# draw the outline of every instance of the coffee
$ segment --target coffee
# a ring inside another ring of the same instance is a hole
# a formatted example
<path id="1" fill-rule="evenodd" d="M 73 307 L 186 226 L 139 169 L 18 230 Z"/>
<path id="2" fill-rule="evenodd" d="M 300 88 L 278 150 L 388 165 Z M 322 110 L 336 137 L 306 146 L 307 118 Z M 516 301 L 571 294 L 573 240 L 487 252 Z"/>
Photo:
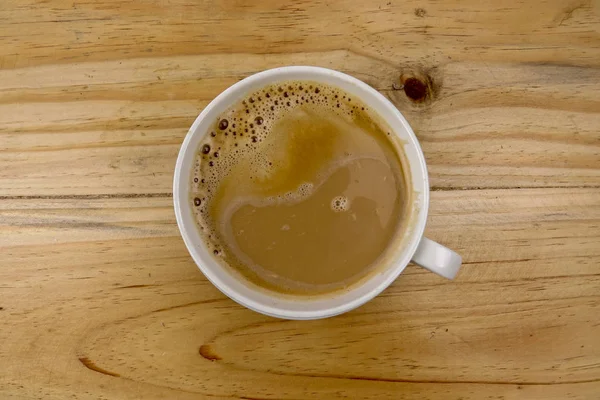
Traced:
<path id="1" fill-rule="evenodd" d="M 242 98 L 218 118 L 199 146 L 192 176 L 190 201 L 201 236 L 219 262 L 261 287 L 285 294 L 314 295 L 349 288 L 376 271 L 390 249 L 390 245 L 406 225 L 412 194 L 408 189 L 408 173 L 401 147 L 383 120 L 358 99 L 338 88 L 314 82 L 294 81 L 267 86 Z"/>

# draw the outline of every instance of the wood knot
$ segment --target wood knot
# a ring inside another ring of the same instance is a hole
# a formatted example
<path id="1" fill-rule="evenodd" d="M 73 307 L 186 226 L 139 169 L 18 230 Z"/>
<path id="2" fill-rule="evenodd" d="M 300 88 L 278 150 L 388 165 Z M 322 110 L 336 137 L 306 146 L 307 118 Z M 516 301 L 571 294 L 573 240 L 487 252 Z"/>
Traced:
<path id="1" fill-rule="evenodd" d="M 422 8 L 415 8 L 414 13 L 417 17 L 421 18 L 425 17 L 426 13 L 426 10 Z"/>
<path id="2" fill-rule="evenodd" d="M 428 93 L 428 89 L 426 84 L 420 80 L 416 78 L 409 78 L 404 81 L 403 86 L 405 94 L 412 100 L 416 102 L 422 102 L 427 97 Z"/>
<path id="3" fill-rule="evenodd" d="M 201 345 L 199 349 L 199 354 L 204 358 L 211 361 L 217 361 L 223 359 L 218 355 L 217 355 L 209 345 Z"/>
<path id="4" fill-rule="evenodd" d="M 79 357 L 79 361 L 88 369 L 105 375 L 116 377 L 120 377 L 120 374 L 113 372 L 107 370 L 98 366 L 88 358 L 86 357 Z"/>
<path id="5" fill-rule="evenodd" d="M 415 71 L 404 73 L 400 76 L 400 80 L 401 86 L 406 96 L 414 103 L 418 104 L 431 102 L 437 95 L 439 91 L 439 86 L 440 78 L 437 73 L 437 69 L 433 68 L 427 71 Z"/>

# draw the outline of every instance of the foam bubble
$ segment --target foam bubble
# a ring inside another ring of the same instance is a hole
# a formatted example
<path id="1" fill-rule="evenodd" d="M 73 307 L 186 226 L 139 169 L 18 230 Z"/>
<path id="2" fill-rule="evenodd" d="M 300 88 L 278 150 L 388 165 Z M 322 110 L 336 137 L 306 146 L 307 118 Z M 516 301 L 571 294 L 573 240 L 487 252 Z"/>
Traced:
<path id="1" fill-rule="evenodd" d="M 330 206 L 333 212 L 344 212 L 349 210 L 350 208 L 350 203 L 349 199 L 345 196 L 335 196 L 331 201 Z"/>

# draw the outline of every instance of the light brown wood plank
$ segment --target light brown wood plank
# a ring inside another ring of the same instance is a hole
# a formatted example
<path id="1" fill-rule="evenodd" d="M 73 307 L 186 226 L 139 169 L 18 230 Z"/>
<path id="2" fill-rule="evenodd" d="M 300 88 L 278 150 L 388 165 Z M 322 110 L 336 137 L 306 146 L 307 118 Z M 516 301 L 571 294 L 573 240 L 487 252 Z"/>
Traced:
<path id="1" fill-rule="evenodd" d="M 600 311 L 600 189 L 560 189 L 433 191 L 427 235 L 460 251 L 466 263 L 456 281 L 451 282 L 411 265 L 388 290 L 368 304 L 344 316 L 313 322 L 281 321 L 262 316 L 242 308 L 218 292 L 195 267 L 178 234 L 169 197 L 0 200 L 0 314 L 2 318 L 0 394 L 3 398 L 112 398 L 230 398 L 327 399 L 348 398 L 385 399 L 443 399 L 461 397 L 465 399 L 502 398 L 591 399 L 600 389 L 600 325 L 596 317 Z"/>
<path id="2" fill-rule="evenodd" d="M 0 162 L 4 166 L 0 171 L 0 196 L 170 193 L 175 160 L 179 146 L 195 117 L 210 100 L 229 85 L 254 72 L 277 65 L 296 64 L 315 64 L 342 70 L 361 78 L 381 91 L 405 114 L 418 136 L 429 164 L 432 186 L 440 188 L 575 187 L 599 187 L 600 180 L 600 69 L 568 66 L 496 63 L 449 62 L 431 71 L 400 63 L 391 63 L 345 51 L 261 56 L 242 54 L 169 57 L 42 66 L 0 71 Z M 431 90 L 424 102 L 415 103 L 401 90 L 393 90 L 392 85 L 412 76 L 431 80 Z M 246 60 L 243 66 L 236 62 L 241 56 Z"/>
<path id="3" fill-rule="evenodd" d="M 434 66 L 448 59 L 499 61 L 551 61 L 559 63 L 598 66 L 600 7 L 595 0 L 545 1 L 537 4 L 522 0 L 487 3 L 471 0 L 459 3 L 428 0 L 363 2 L 354 0 L 334 2 L 308 1 L 285 3 L 273 0 L 249 3 L 234 2 L 146 1 L 142 3 L 125 3 L 119 0 L 85 1 L 59 0 L 44 4 L 31 0 L 26 1 L 8 0 L 0 13 L 0 67 L 11 68 L 60 62 L 74 62 L 141 57 L 223 53 L 277 53 L 348 49 L 386 60 L 402 59 Z M 13 35 L 16 25 L 20 36 Z"/>
<path id="4" fill-rule="evenodd" d="M 596 0 L 509 0 L 497 2 L 429 0 L 389 1 L 241 1 L 4 0 L 0 7 L 0 399 L 287 399 L 404 399 L 427 400 L 596 399 L 600 391 L 600 41 L 600 2 Z M 406 116 L 418 136 L 428 162 L 432 195 L 427 235 L 459 251 L 466 262 L 457 280 L 450 283 L 412 264 L 382 296 L 342 317 L 312 322 L 279 321 L 253 313 L 230 301 L 205 280 L 186 252 L 174 221 L 170 194 L 176 154 L 191 122 L 218 93 L 249 74 L 283 65 L 318 65 L 344 71 L 365 81 L 387 96 Z M 428 84 L 422 101 L 411 100 L 401 85 L 412 77 Z"/>

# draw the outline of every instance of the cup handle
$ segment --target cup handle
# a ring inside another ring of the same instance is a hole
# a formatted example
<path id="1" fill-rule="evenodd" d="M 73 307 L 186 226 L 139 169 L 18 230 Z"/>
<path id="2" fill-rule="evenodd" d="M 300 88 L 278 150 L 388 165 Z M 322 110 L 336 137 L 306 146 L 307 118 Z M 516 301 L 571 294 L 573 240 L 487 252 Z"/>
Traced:
<path id="1" fill-rule="evenodd" d="M 459 271 L 462 261 L 462 257 L 452 250 L 432 240 L 423 237 L 415 253 L 412 258 L 412 262 L 437 274 L 448 279 L 453 279 Z"/>

